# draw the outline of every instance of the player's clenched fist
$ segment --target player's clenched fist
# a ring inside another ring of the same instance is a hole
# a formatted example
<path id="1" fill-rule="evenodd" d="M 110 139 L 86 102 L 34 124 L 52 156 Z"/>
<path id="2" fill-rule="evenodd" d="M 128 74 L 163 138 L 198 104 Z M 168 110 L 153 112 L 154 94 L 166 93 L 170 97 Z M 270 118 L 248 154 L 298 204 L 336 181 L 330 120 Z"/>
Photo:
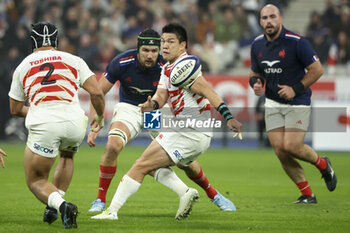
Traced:
<path id="1" fill-rule="evenodd" d="M 255 95 L 260 96 L 265 93 L 265 86 L 261 81 L 261 79 L 257 79 L 256 83 L 253 86 L 253 88 Z"/>

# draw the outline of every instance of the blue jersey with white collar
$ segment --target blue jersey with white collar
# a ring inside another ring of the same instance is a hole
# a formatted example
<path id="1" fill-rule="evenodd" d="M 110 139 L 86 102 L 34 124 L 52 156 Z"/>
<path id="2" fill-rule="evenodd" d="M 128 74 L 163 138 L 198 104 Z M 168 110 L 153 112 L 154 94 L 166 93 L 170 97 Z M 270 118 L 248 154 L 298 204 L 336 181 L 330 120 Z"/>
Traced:
<path id="1" fill-rule="evenodd" d="M 251 61 L 252 63 L 251 68 L 253 72 L 261 74 L 266 78 L 266 97 L 268 98 L 284 104 L 299 105 L 310 105 L 311 101 L 311 91 L 309 87 L 291 100 L 287 100 L 280 97 L 277 92 L 281 89 L 276 85 L 285 85 L 292 86 L 301 81 L 305 74 L 305 68 L 310 65 L 318 59 L 316 54 L 308 40 L 288 30 L 283 27 L 280 36 L 270 43 L 263 34 L 256 38 L 252 44 L 251 49 Z"/>
<path id="2" fill-rule="evenodd" d="M 140 66 L 137 59 L 137 49 L 132 49 L 124 52 L 116 56 L 108 65 L 106 69 L 105 76 L 110 82 L 114 84 L 118 79 L 120 82 L 120 87 L 119 91 L 120 95 L 120 102 L 125 102 L 133 105 L 137 105 L 146 102 L 148 95 L 153 96 L 157 88 L 160 77 L 162 67 L 165 62 L 160 54 L 159 55 L 155 66 L 149 69 L 143 70 Z"/>

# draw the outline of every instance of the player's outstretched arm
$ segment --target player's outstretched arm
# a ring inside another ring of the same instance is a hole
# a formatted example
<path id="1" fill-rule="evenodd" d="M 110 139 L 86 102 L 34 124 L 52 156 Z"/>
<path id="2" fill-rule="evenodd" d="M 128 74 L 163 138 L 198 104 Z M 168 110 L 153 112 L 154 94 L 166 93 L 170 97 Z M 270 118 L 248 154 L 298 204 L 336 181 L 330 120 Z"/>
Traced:
<path id="1" fill-rule="evenodd" d="M 3 159 L 2 156 L 3 154 L 3 156 L 7 156 L 7 155 L 1 148 L 0 150 L 0 159 L 2 167 L 5 168 L 5 164 Z"/>
<path id="2" fill-rule="evenodd" d="M 241 132 L 242 124 L 232 116 L 232 115 L 224 102 L 213 89 L 205 79 L 202 75 L 191 85 L 193 86 L 190 87 L 193 92 L 198 94 L 207 98 L 212 106 L 227 120 L 227 125 L 229 129 L 240 134 Z"/>
<path id="3" fill-rule="evenodd" d="M 152 111 L 156 109 L 162 108 L 166 103 L 168 99 L 169 95 L 167 90 L 162 88 L 158 88 L 156 92 L 153 97 L 149 96 L 148 97 L 147 101 L 142 104 L 139 105 L 141 112 L 148 111 Z"/>

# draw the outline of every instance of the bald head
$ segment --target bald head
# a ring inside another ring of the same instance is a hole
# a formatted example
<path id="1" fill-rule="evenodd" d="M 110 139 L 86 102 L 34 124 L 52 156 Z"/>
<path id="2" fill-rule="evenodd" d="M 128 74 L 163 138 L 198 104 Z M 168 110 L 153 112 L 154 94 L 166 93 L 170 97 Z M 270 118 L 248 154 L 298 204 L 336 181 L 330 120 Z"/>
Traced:
<path id="1" fill-rule="evenodd" d="M 275 5 L 269 4 L 265 6 L 264 6 L 260 12 L 260 24 L 264 30 L 264 32 L 268 40 L 272 41 L 278 37 L 282 29 L 282 25 L 283 19 L 278 8 Z"/>
<path id="2" fill-rule="evenodd" d="M 261 9 L 260 14 L 260 18 L 263 13 L 265 14 L 267 12 L 274 12 L 275 14 L 280 16 L 280 12 L 278 8 L 274 5 L 272 4 L 268 4 L 266 5 Z"/>

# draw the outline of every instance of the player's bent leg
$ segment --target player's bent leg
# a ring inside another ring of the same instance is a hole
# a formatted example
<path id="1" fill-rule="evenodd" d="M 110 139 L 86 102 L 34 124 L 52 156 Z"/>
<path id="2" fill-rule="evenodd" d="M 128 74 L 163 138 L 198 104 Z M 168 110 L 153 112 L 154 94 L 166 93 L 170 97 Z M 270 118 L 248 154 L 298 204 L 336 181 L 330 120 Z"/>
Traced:
<path id="1" fill-rule="evenodd" d="M 127 173 L 128 176 L 140 183 L 142 183 L 145 175 L 159 168 L 167 167 L 175 165 L 175 164 L 167 154 L 167 153 L 162 147 L 155 139 L 151 143 L 142 154 L 140 158 L 136 160 L 132 167 Z"/>
<path id="2" fill-rule="evenodd" d="M 53 182 L 52 182 L 58 189 L 58 191 L 62 197 L 63 197 L 69 186 L 73 175 L 74 166 L 73 155 L 74 157 L 74 152 L 60 150 L 60 157 L 59 162 L 56 167 L 53 176 Z M 48 223 L 50 224 L 54 222 L 58 217 L 58 213 L 56 209 L 48 206 L 47 205 L 44 211 L 43 221 Z"/>
<path id="3" fill-rule="evenodd" d="M 293 155 L 285 151 L 284 147 L 285 143 L 284 144 L 285 137 L 284 128 L 278 128 L 273 130 L 268 131 L 268 137 L 270 141 L 271 145 L 274 149 L 275 152 L 281 163 L 283 169 L 296 185 L 301 192 L 302 196 L 306 196 L 310 197 L 314 196 L 308 183 L 305 177 L 304 170 L 296 159 Z M 306 198 L 301 198 L 304 199 Z"/>
<path id="4" fill-rule="evenodd" d="M 34 195 L 42 202 L 46 204 L 48 201 L 48 196 L 53 192 L 57 191 L 57 189 L 52 183 L 48 182 L 48 178 L 51 168 L 54 163 L 56 158 L 50 158 L 44 157 L 32 152 L 27 146 L 25 150 L 24 163 L 26 182 L 29 188 Z"/>
<path id="5" fill-rule="evenodd" d="M 316 166 L 321 173 L 325 181 L 327 187 L 329 191 L 333 191 L 336 187 L 337 183 L 337 178 L 328 157 L 321 157 L 308 145 L 304 144 L 304 140 L 305 132 L 300 130 L 292 129 L 287 129 L 285 136 L 285 150 L 291 153 L 296 157 L 300 159 L 311 163 Z"/>
<path id="6" fill-rule="evenodd" d="M 44 157 L 34 153 L 27 147 L 26 147 L 24 159 L 25 174 L 28 187 L 37 198 L 44 203 L 49 205 L 51 208 L 53 207 L 57 210 L 62 208 L 61 215 L 63 224 L 65 228 L 77 228 L 76 217 L 78 212 L 77 207 L 73 204 L 65 202 L 63 198 L 59 194 L 57 188 L 51 183 L 47 181 L 49 174 L 50 170 L 56 158 L 50 158 Z M 54 221 L 53 219 L 47 219 L 46 218 L 47 222 Z"/>
<path id="7" fill-rule="evenodd" d="M 236 209 L 235 205 L 228 199 L 221 195 L 217 190 L 212 187 L 202 169 L 200 165 L 197 161 L 193 161 L 193 162 L 188 165 L 190 166 L 183 166 L 179 164 L 177 165 L 180 169 L 184 170 L 186 174 L 189 178 L 200 186 L 206 193 L 209 199 L 217 206 L 223 211 L 235 211 Z"/>
<path id="8" fill-rule="evenodd" d="M 108 166 L 116 165 L 117 159 L 117 157 L 122 150 L 125 145 L 129 142 L 131 136 L 129 135 L 131 134 L 129 129 L 128 128 L 124 123 L 120 122 L 115 122 L 111 124 L 110 130 L 108 136 L 108 142 L 107 140 L 106 150 L 101 159 L 101 164 Z"/>
<path id="9" fill-rule="evenodd" d="M 75 152 L 60 150 L 60 157 L 59 162 L 55 169 L 53 176 L 53 184 L 60 190 L 64 190 L 62 191 L 66 192 L 71 182 L 73 174 L 74 168 L 74 161 L 73 159 Z"/>
<path id="10" fill-rule="evenodd" d="M 123 148 L 130 138 L 131 133 L 127 126 L 121 122 L 117 121 L 112 123 L 109 134 L 105 152 L 104 153 L 101 158 L 100 165 L 100 169 L 99 186 L 97 198 L 92 203 L 89 212 L 99 212 L 105 210 L 106 195 L 109 188 L 111 182 L 116 172 L 117 164 L 117 158 L 119 154 Z"/>
<path id="11" fill-rule="evenodd" d="M 167 167 L 174 164 L 160 145 L 154 140 L 146 149 L 138 160 L 134 163 L 132 167 L 122 179 L 118 186 L 117 190 L 115 194 L 109 207 L 106 212 L 92 217 L 92 219 L 117 219 L 117 214 L 120 208 L 123 206 L 130 196 L 136 193 L 141 185 L 145 175 L 159 168 L 163 167 Z"/>
<path id="12" fill-rule="evenodd" d="M 295 129 L 287 128 L 286 130 L 285 128 L 284 139 L 284 143 L 283 147 L 285 151 L 292 155 L 296 158 L 307 162 L 313 163 L 316 161 L 317 157 L 317 153 L 309 146 L 305 144 L 304 145 L 304 140 L 306 133 L 307 132 L 299 129 Z"/>
<path id="13" fill-rule="evenodd" d="M 300 182 L 305 180 L 304 172 L 302 168 L 295 158 L 290 154 L 284 150 L 284 141 L 285 135 L 284 131 L 280 128 L 277 129 L 268 131 L 268 135 L 271 145 L 273 148 L 277 156 L 280 161 L 283 168 L 287 174 L 296 184 Z"/>
<path id="14" fill-rule="evenodd" d="M 155 171 L 152 171 L 149 175 L 153 176 L 156 181 L 172 190 L 173 191 L 180 197 L 184 195 L 189 188 L 176 174 L 170 167 L 165 167 L 167 168 L 160 168 Z"/>

